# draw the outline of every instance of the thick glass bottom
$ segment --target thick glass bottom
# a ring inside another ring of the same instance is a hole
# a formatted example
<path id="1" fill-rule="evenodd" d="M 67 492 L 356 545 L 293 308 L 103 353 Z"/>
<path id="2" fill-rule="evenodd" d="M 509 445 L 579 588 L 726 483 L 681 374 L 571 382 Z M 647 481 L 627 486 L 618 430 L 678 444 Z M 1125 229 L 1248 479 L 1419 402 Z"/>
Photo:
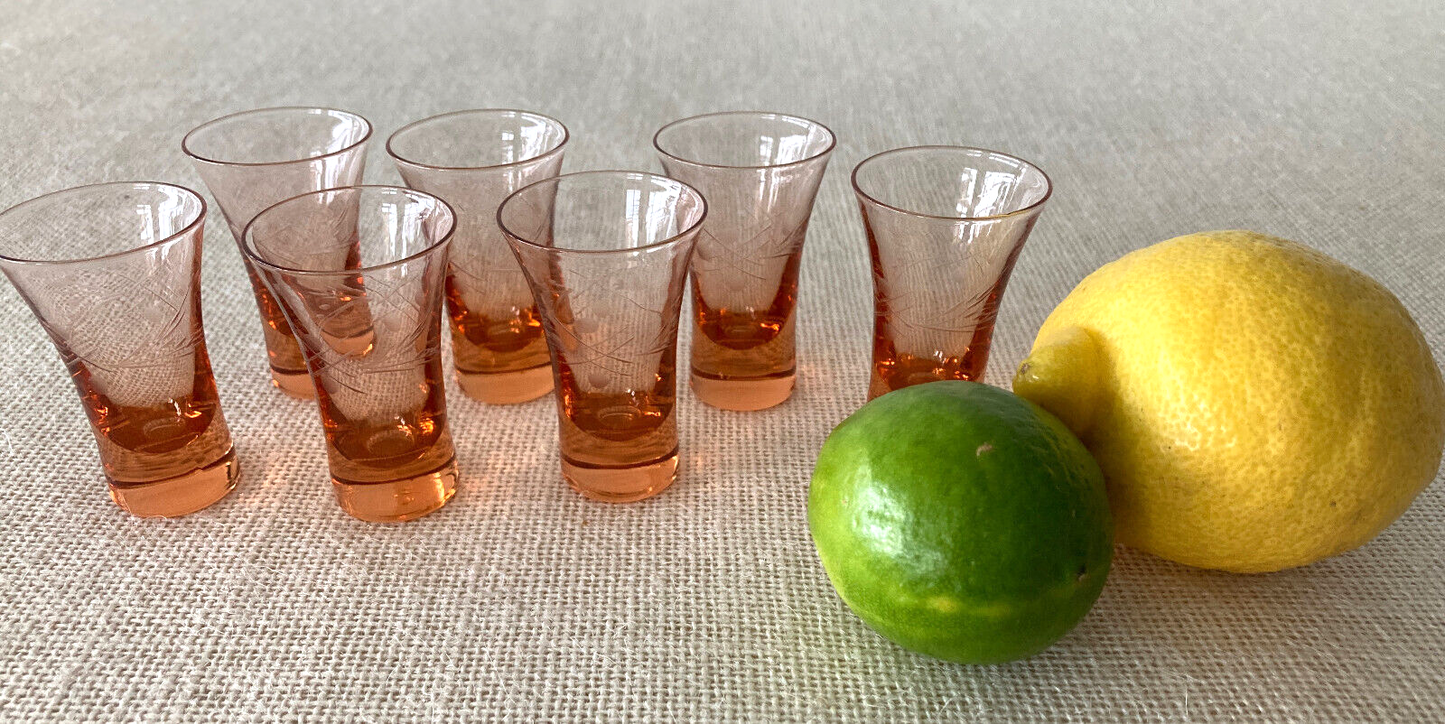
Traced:
<path id="1" fill-rule="evenodd" d="M 377 482 L 355 482 L 333 477 L 333 487 L 338 503 L 345 513 L 359 519 L 372 522 L 400 522 L 418 518 L 440 509 L 452 498 L 456 490 L 456 464 L 454 457 L 432 472 L 396 480 Z"/>
<path id="2" fill-rule="evenodd" d="M 552 368 L 549 362 L 540 366 L 518 371 L 493 373 L 474 373 L 457 370 L 457 378 L 460 388 L 468 397 L 489 404 L 497 405 L 522 403 L 536 399 L 550 393 L 554 387 Z"/>
<path id="3" fill-rule="evenodd" d="M 127 512 L 140 517 L 179 517 L 202 510 L 223 498 L 235 487 L 240 475 L 240 465 L 233 448 L 214 463 L 187 474 L 153 482 L 134 483 L 109 480 L 109 492 L 115 503 Z"/>
<path id="4" fill-rule="evenodd" d="M 272 384 L 288 396 L 300 399 L 315 399 L 316 395 L 314 384 L 307 370 L 296 371 L 292 370 L 283 370 L 271 367 Z"/>
<path id="5" fill-rule="evenodd" d="M 777 405 L 789 399 L 795 386 L 796 372 L 789 372 L 783 375 L 760 378 L 722 379 L 702 375 L 694 370 L 691 375 L 691 386 L 698 399 L 711 406 L 722 409 L 740 411 L 752 411 L 764 409 Z"/>
<path id="6" fill-rule="evenodd" d="M 669 487 L 676 478 L 678 466 L 678 455 L 675 450 L 670 454 L 654 461 L 625 466 L 602 466 L 576 462 L 563 455 L 561 465 L 564 478 L 572 488 L 585 497 L 605 502 L 617 503 L 632 502 L 653 496 Z"/>

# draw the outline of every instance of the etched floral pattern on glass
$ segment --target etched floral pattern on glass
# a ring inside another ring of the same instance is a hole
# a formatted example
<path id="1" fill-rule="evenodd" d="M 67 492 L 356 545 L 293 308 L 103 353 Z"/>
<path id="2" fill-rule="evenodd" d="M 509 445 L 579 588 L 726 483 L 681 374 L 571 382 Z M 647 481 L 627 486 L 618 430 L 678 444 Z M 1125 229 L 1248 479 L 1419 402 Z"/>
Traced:
<path id="1" fill-rule="evenodd" d="M 220 208 L 239 247 L 244 228 L 262 210 L 282 200 L 312 191 L 357 184 L 361 181 L 371 126 L 367 120 L 353 113 L 327 108 L 285 107 L 246 111 L 214 119 L 190 131 L 181 144 Z M 288 395 L 306 398 L 314 396 L 302 353 L 284 313 L 245 255 L 241 254 L 257 301 L 273 384 Z"/>
<path id="2" fill-rule="evenodd" d="M 334 491 L 343 509 L 354 517 L 376 521 L 410 520 L 438 509 L 450 499 L 456 488 L 456 459 L 447 421 L 440 349 L 442 293 L 454 215 L 438 198 L 401 187 L 363 186 L 322 191 L 287 200 L 262 212 L 246 229 L 244 248 L 286 314 L 300 342 L 317 394 Z"/>
<path id="3" fill-rule="evenodd" d="M 199 510 L 222 498 L 235 486 L 240 470 L 220 404 L 203 333 L 200 291 L 201 240 L 206 205 L 193 191 L 169 184 L 120 182 L 75 188 L 34 199 L 0 214 L 0 267 L 31 307 L 55 345 L 75 384 L 98 444 L 100 461 L 114 502 L 138 516 L 180 516 Z"/>
<path id="4" fill-rule="evenodd" d="M 496 222 L 497 207 L 507 196 L 526 185 L 558 175 L 568 137 L 566 128 L 556 119 L 522 110 L 480 109 L 443 114 L 409 124 L 392 135 L 386 146 L 407 186 L 444 198 L 457 213 L 457 229 L 452 240 L 446 294 L 454 363 L 460 388 L 470 397 L 493 405 L 526 402 L 551 392 L 553 381 L 542 323 L 526 281 Z"/>
<path id="5" fill-rule="evenodd" d="M 678 321 L 688 262 L 706 208 L 701 196 L 687 185 L 658 175 L 629 172 L 594 172 L 565 175 L 524 188 L 504 202 L 498 217 L 529 281 L 548 336 L 555 379 L 563 477 L 587 497 L 614 502 L 632 501 L 655 494 L 674 482 L 678 465 L 675 374 Z"/>
<path id="6" fill-rule="evenodd" d="M 653 140 L 666 174 L 698 189 L 708 201 L 708 217 L 701 231 L 691 265 L 693 334 L 690 358 L 690 381 L 695 394 L 707 404 L 727 409 L 754 410 L 776 405 L 790 397 L 796 378 L 796 308 L 803 247 L 814 200 L 836 141 L 832 133 L 820 123 L 795 116 L 757 112 L 724 112 L 683 119 L 660 128 Z"/>
<path id="7" fill-rule="evenodd" d="M 943 379 L 981 380 L 987 364 L 995 320 L 1011 271 L 1051 192 L 1050 180 L 1037 166 L 1003 153 L 967 147 L 927 146 L 892 150 L 868 158 L 854 169 L 853 182 L 867 235 L 875 288 L 875 327 L 869 399 L 903 387 Z"/>

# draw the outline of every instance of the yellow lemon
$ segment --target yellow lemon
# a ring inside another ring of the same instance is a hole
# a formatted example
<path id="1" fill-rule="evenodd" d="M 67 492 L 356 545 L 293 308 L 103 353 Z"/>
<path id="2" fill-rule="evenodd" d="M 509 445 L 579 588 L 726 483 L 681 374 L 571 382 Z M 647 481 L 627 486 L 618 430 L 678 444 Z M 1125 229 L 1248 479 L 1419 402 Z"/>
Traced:
<path id="1" fill-rule="evenodd" d="M 1246 231 L 1218 231 L 1178 237 L 1129 254 L 1087 276 L 1048 317 L 1014 380 L 1014 391 L 1057 415 L 1085 442 L 1105 473 L 1119 541 L 1183 564 L 1241 572 L 1267 572 L 1302 565 L 1361 546 L 1396 519 L 1436 474 L 1445 444 L 1445 384 L 1418 327 L 1395 296 L 1371 278 L 1303 245 Z"/>

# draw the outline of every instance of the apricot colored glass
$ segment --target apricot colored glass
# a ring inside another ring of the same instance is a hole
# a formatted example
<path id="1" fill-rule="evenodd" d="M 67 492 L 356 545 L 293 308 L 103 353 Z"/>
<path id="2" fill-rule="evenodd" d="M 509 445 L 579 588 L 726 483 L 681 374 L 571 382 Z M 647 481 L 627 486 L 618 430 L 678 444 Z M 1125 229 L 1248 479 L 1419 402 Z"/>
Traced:
<path id="1" fill-rule="evenodd" d="M 286 107 L 246 111 L 211 120 L 187 133 L 181 145 L 219 206 L 239 247 L 244 228 L 260 211 L 284 199 L 312 191 L 361 183 L 367 144 L 372 131 L 370 123 L 354 113 L 326 108 Z M 301 351 L 281 309 L 243 255 L 260 313 L 273 384 L 285 393 L 302 399 L 315 396 Z"/>
<path id="2" fill-rule="evenodd" d="M 175 517 L 198 511 L 224 497 L 235 485 L 241 472 L 221 409 L 203 334 L 200 292 L 201 244 L 206 208 L 202 198 L 188 189 L 164 183 L 124 182 L 78 187 L 41 196 L 0 213 L 0 267 L 33 310 L 56 347 L 78 391 L 99 448 L 99 457 L 114 503 L 136 516 Z"/>
<path id="3" fill-rule="evenodd" d="M 444 198 L 457 213 L 457 228 L 450 245 L 450 264 L 446 282 L 446 301 L 451 331 L 453 358 L 460 387 L 467 396 L 491 404 L 519 403 L 542 397 L 554 388 L 543 326 L 528 285 L 496 222 L 496 210 L 504 198 L 524 186 L 559 174 L 569 133 L 559 121 L 543 115 L 518 110 L 484 109 L 454 112 L 428 118 L 403 127 L 390 137 L 386 146 L 407 186 Z"/>
<path id="4" fill-rule="evenodd" d="M 921 146 L 886 151 L 866 159 L 854 169 L 852 179 L 867 235 L 875 284 L 875 327 L 869 399 L 914 384 L 947 379 L 981 380 L 985 371 L 996 315 L 1012 269 L 1051 192 L 1050 178 L 1038 167 L 1014 156 L 973 147 Z"/>
<path id="5" fill-rule="evenodd" d="M 654 174 L 620 171 L 565 174 L 521 189 L 502 203 L 497 216 L 530 284 L 547 334 L 555 378 L 562 476 L 580 494 L 603 501 L 624 502 L 650 497 L 673 483 L 678 467 L 675 370 L 678 322 L 688 263 L 707 208 L 700 193 L 681 182 Z"/>
<path id="6" fill-rule="evenodd" d="M 836 141 L 832 132 L 820 123 L 796 116 L 759 112 L 726 112 L 698 116 L 673 122 L 658 131 L 653 140 L 666 174 L 699 190 L 708 201 L 708 218 L 701 231 L 691 266 L 693 321 L 690 382 L 696 396 L 709 405 L 732 410 L 757 410 L 777 405 L 790 397 L 796 378 L 795 325 L 799 270 L 807 228 L 814 200 Z"/>
<path id="7" fill-rule="evenodd" d="M 359 186 L 315 192 L 287 200 L 263 211 L 246 227 L 242 249 L 284 312 L 303 350 L 317 395 L 334 491 L 342 510 L 360 519 L 380 522 L 410 520 L 438 509 L 452 497 L 456 483 L 455 449 L 448 429 L 440 353 L 442 296 L 454 216 L 444 201 L 421 192 L 392 186 Z"/>

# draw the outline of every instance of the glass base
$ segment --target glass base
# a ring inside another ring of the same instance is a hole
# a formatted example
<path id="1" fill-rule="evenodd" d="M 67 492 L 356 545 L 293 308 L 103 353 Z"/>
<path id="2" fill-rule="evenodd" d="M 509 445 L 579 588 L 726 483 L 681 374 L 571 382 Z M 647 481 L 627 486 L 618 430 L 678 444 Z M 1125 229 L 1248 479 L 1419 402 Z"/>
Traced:
<path id="1" fill-rule="evenodd" d="M 468 397 L 489 404 L 498 405 L 523 403 L 549 394 L 555 388 L 551 363 L 536 367 L 518 371 L 494 373 L 474 373 L 457 370 L 457 378 L 460 388 Z"/>
<path id="2" fill-rule="evenodd" d="M 796 373 L 792 372 L 777 377 L 720 379 L 703 376 L 694 371 L 691 375 L 691 386 L 698 399 L 711 406 L 722 409 L 740 411 L 752 411 L 764 409 L 777 405 L 789 399 L 795 385 Z"/>
<path id="3" fill-rule="evenodd" d="M 628 466 L 598 466 L 572 461 L 563 456 L 561 464 L 564 478 L 573 489 L 587 498 L 612 503 L 632 502 L 653 496 L 669 487 L 675 480 L 678 467 L 678 455 L 675 451 L 669 455 L 651 462 Z"/>
<path id="4" fill-rule="evenodd" d="M 453 497 L 456 489 L 456 465 L 454 457 L 432 472 L 398 480 L 378 482 L 352 482 L 333 477 L 333 487 L 338 503 L 344 512 L 356 518 L 371 522 L 400 522 L 422 517 L 441 508 Z"/>
<path id="5" fill-rule="evenodd" d="M 299 372 L 288 370 L 282 370 L 271 367 L 272 384 L 286 394 L 294 398 L 310 400 L 316 397 L 315 387 L 308 372 L 304 370 Z"/>
<path id="6" fill-rule="evenodd" d="M 891 379 L 887 379 L 878 373 L 876 368 L 870 376 L 869 386 L 866 401 L 870 401 L 891 392 L 911 386 L 940 381 L 957 380 L 983 382 L 982 372 L 976 375 L 958 374 L 941 374 L 929 371 L 912 373 L 905 376 L 895 376 Z"/>
<path id="7" fill-rule="evenodd" d="M 187 474 L 150 483 L 122 483 L 113 480 L 109 481 L 110 496 L 117 505 L 133 515 L 141 517 L 179 517 L 202 510 L 223 498 L 235 487 L 240 475 L 240 465 L 233 448 L 216 462 Z"/>

